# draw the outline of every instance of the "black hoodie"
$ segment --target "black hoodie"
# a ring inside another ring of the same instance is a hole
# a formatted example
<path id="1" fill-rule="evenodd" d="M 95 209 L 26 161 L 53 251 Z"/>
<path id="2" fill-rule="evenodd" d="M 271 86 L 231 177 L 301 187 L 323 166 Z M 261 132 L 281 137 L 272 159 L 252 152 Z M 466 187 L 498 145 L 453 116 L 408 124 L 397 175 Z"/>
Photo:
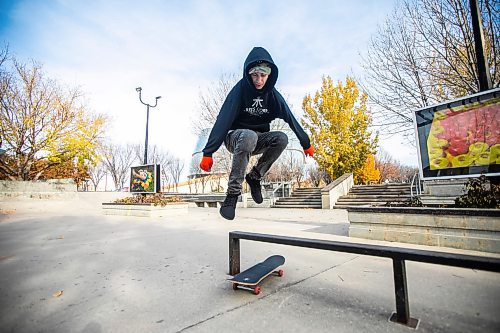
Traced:
<path id="1" fill-rule="evenodd" d="M 274 87 L 278 77 L 278 68 L 274 63 L 269 53 L 263 47 L 254 47 L 244 62 L 243 77 L 232 89 L 227 96 L 209 136 L 208 141 L 203 151 L 203 156 L 210 156 L 219 149 L 229 131 L 237 129 L 249 129 L 258 132 L 266 132 L 270 131 L 270 122 L 277 118 L 281 118 L 288 123 L 290 127 L 297 137 L 302 147 L 306 149 L 310 147 L 310 141 L 308 136 L 304 131 L 291 112 L 283 97 Z M 248 72 L 255 64 L 266 62 L 271 66 L 271 73 L 268 78 L 264 87 L 260 90 L 256 89 Z"/>

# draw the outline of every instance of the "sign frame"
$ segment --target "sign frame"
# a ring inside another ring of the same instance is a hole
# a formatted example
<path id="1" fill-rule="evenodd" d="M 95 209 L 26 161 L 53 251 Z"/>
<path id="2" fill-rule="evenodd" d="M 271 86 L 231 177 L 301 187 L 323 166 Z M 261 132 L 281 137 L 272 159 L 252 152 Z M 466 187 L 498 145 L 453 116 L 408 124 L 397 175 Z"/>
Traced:
<path id="1" fill-rule="evenodd" d="M 130 168 L 130 185 L 129 190 L 131 193 L 146 194 L 152 194 L 160 192 L 160 186 L 161 180 L 158 178 L 161 176 L 160 171 L 160 164 L 148 164 L 144 165 L 134 166 Z"/>
<path id="2" fill-rule="evenodd" d="M 467 178 L 478 177 L 482 175 L 491 176 L 500 176 L 500 164 L 492 163 L 485 165 L 470 165 L 462 167 L 452 164 L 454 156 L 450 155 L 450 149 L 443 150 L 441 159 L 449 158 L 448 166 L 441 167 L 432 169 L 430 161 L 431 157 L 428 140 L 431 134 L 431 129 L 437 116 L 448 114 L 476 112 L 480 109 L 489 107 L 493 109 L 491 105 L 500 105 L 500 87 L 486 91 L 451 100 L 438 104 L 417 109 L 413 113 L 413 121 L 417 148 L 420 178 L 426 180 Z M 493 111 L 495 123 L 499 116 L 496 107 Z M 466 154 L 472 153 L 469 149 Z M 500 143 L 495 141 L 495 146 Z M 492 147 L 488 146 L 487 151 Z"/>

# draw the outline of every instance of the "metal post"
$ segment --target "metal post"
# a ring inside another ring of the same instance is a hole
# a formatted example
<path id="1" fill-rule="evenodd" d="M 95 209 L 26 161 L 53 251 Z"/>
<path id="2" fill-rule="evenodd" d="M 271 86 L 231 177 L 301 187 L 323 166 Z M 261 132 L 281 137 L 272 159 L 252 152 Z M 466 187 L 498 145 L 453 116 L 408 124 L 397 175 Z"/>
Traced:
<path id="1" fill-rule="evenodd" d="M 492 85 L 487 58 L 484 52 L 484 36 L 482 26 L 482 22 L 479 8 L 477 0 L 469 0 L 471 12 L 471 16 L 474 38 L 475 50 L 477 61 L 477 66 L 479 81 L 479 91 L 485 91 L 491 89 Z"/>
<path id="2" fill-rule="evenodd" d="M 232 236 L 230 232 L 229 237 L 229 274 L 234 276 L 235 275 L 239 273 L 240 273 L 240 239 Z"/>
<path id="3" fill-rule="evenodd" d="M 148 164 L 147 154 L 148 150 L 148 136 L 149 118 L 149 109 L 157 106 L 158 99 L 162 98 L 160 97 L 162 96 L 157 96 L 155 99 L 155 105 L 151 105 L 142 101 L 142 97 L 141 92 L 142 94 L 142 89 L 143 88 L 139 87 L 135 89 L 139 94 L 139 99 L 141 103 L 147 106 L 147 111 L 146 130 L 145 143 L 144 160 L 144 164 Z"/>
<path id="4" fill-rule="evenodd" d="M 149 118 L 149 105 L 147 105 L 147 113 L 146 130 L 145 143 L 144 160 L 144 165 L 148 164 L 147 160 L 148 150 L 148 136 Z"/>
<path id="5" fill-rule="evenodd" d="M 402 259 L 393 258 L 393 265 L 394 281 L 396 304 L 396 313 L 393 313 L 389 319 L 392 323 L 393 322 L 399 323 L 413 328 L 416 328 L 418 324 L 418 319 L 410 318 L 409 306 L 409 302 L 407 288 L 406 272 L 405 265 L 405 261 Z"/>

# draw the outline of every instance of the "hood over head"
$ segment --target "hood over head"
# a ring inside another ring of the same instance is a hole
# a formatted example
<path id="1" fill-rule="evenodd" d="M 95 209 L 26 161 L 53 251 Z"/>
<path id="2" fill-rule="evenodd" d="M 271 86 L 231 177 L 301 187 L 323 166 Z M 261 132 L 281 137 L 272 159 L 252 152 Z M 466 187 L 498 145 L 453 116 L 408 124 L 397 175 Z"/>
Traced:
<path id="1" fill-rule="evenodd" d="M 243 72 L 244 81 L 254 92 L 259 93 L 263 93 L 271 91 L 274 87 L 276 83 L 278 76 L 278 69 L 268 51 L 261 47 L 254 47 L 249 54 L 246 59 L 244 63 L 244 67 Z M 263 62 L 268 63 L 271 68 L 271 72 L 263 89 L 257 90 L 254 85 L 251 77 L 248 73 L 251 68 Z"/>

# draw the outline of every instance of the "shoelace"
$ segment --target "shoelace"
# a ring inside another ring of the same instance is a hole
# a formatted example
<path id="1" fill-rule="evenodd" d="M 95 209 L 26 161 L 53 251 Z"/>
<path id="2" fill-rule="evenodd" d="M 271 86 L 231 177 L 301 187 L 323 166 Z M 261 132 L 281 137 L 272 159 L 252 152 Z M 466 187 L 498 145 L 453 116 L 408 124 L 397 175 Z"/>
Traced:
<path id="1" fill-rule="evenodd" d="M 228 206 L 235 206 L 237 202 L 238 198 L 238 196 L 227 196 L 225 200 L 221 206 L 225 207 Z"/>

